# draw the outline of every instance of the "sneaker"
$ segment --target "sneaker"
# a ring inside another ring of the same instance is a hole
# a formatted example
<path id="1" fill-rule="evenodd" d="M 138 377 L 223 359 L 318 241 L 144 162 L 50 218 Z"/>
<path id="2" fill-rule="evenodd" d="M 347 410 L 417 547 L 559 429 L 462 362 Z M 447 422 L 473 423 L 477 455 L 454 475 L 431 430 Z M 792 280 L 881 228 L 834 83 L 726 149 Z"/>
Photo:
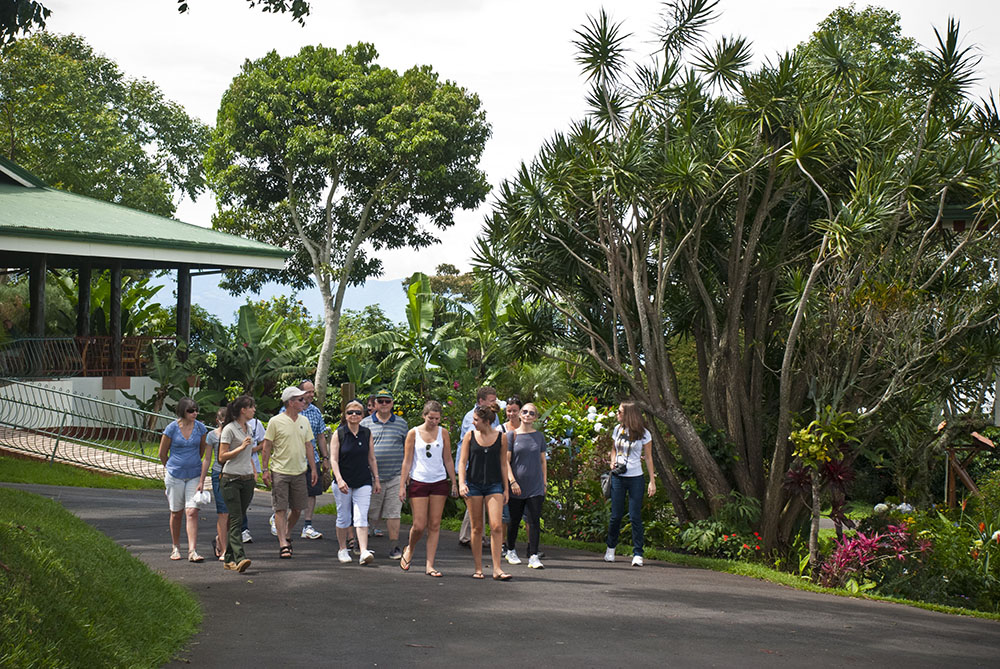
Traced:
<path id="1" fill-rule="evenodd" d="M 308 524 L 303 527 L 301 533 L 301 537 L 311 539 L 321 539 L 324 535 L 313 528 L 312 524 Z"/>
<path id="2" fill-rule="evenodd" d="M 385 536 L 385 532 L 379 528 L 374 528 L 370 531 L 369 536 L 372 537 L 380 538 Z"/>
<path id="3" fill-rule="evenodd" d="M 242 530 L 242 543 L 253 543 L 253 539 L 251 533 L 247 530 Z"/>
<path id="4" fill-rule="evenodd" d="M 359 555 L 360 554 L 357 543 L 356 539 L 354 537 L 350 537 L 347 542 L 348 549 L 355 555 Z"/>
<path id="5" fill-rule="evenodd" d="M 277 536 L 277 531 L 275 523 L 275 518 L 274 514 L 272 514 L 269 521 L 270 527 L 270 531 L 273 536 Z"/>
<path id="6" fill-rule="evenodd" d="M 345 548 L 338 551 L 338 559 L 340 563 L 347 563 L 351 562 L 350 550 Z"/>
<path id="7" fill-rule="evenodd" d="M 503 541 L 501 548 L 501 558 L 505 558 L 509 549 L 508 548 L 507 544 Z"/>
<path id="8" fill-rule="evenodd" d="M 607 548 L 604 557 L 604 562 L 615 562 L 615 548 Z"/>
<path id="9" fill-rule="evenodd" d="M 397 546 L 392 549 L 388 555 L 388 558 L 395 560 L 401 559 L 402 555 L 401 549 Z"/>
<path id="10" fill-rule="evenodd" d="M 359 564 L 362 565 L 370 564 L 374 559 L 374 555 L 372 551 L 368 550 L 364 550 L 361 555 L 359 559 Z"/>
<path id="11" fill-rule="evenodd" d="M 534 554 L 529 557 L 528 568 L 539 569 L 545 568 L 541 562 L 538 554 Z"/>
<path id="12" fill-rule="evenodd" d="M 631 564 L 632 566 L 643 567 L 643 557 L 638 555 L 634 555 Z"/>
<path id="13" fill-rule="evenodd" d="M 506 555 L 506 559 L 508 563 L 514 565 L 521 564 L 521 560 L 514 549 L 510 549 Z"/>

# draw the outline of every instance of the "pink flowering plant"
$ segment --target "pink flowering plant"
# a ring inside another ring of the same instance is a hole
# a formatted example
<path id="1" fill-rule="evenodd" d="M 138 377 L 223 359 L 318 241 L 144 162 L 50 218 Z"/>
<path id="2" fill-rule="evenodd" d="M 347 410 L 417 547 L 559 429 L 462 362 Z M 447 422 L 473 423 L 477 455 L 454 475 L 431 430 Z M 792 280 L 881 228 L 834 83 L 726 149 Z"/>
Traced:
<path id="1" fill-rule="evenodd" d="M 904 569 L 915 569 L 931 546 L 929 541 L 913 537 L 905 526 L 889 525 L 884 531 L 870 534 L 859 532 L 836 541 L 834 551 L 822 564 L 820 571 L 820 582 L 829 587 L 845 587 L 853 591 L 875 588 L 888 575 Z"/>

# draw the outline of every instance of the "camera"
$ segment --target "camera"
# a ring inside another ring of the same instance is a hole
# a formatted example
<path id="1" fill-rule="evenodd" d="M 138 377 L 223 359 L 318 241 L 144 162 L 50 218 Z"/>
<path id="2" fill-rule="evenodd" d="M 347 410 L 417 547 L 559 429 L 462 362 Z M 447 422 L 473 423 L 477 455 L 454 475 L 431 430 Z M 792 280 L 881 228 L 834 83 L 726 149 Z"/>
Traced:
<path id="1" fill-rule="evenodd" d="M 613 475 L 619 476 L 623 475 L 626 471 L 627 467 L 626 463 L 618 463 L 610 470 Z"/>

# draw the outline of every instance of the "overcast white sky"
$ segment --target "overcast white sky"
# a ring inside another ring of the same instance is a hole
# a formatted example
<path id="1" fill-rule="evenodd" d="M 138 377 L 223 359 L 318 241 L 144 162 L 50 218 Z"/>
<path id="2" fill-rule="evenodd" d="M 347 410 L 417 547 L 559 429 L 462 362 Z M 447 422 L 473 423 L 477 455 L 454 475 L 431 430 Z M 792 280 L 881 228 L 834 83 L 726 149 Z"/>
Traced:
<path id="1" fill-rule="evenodd" d="M 128 76 L 149 78 L 191 114 L 213 125 L 219 100 L 245 59 L 256 59 L 272 49 L 289 56 L 310 43 L 339 48 L 360 41 L 372 42 L 380 52 L 380 64 L 402 70 L 416 64 L 430 64 L 443 76 L 480 95 L 493 131 L 481 164 L 493 185 L 513 174 L 521 161 L 531 160 L 541 142 L 583 114 L 584 83 L 574 59 L 574 31 L 603 6 L 633 34 L 632 50 L 638 58 L 652 51 L 652 29 L 662 5 L 659 1 L 526 0 L 312 0 L 312 12 L 303 28 L 286 16 L 266 14 L 248 7 L 245 0 L 190 0 L 190 14 L 178 15 L 175 0 L 49 0 L 45 3 L 52 11 L 48 30 L 81 35 L 98 51 L 115 60 Z M 982 80 L 974 93 L 982 95 L 1000 85 L 1000 4 L 994 0 L 895 0 L 875 3 L 900 13 L 903 32 L 927 47 L 934 44 L 933 26 L 943 30 L 950 14 L 960 19 L 966 43 L 980 48 Z M 807 39 L 819 21 L 844 2 L 829 0 L 721 0 L 721 19 L 712 26 L 712 35 L 741 34 L 751 39 L 758 62 Z M 382 279 L 399 279 L 417 271 L 431 272 L 440 261 L 467 268 L 471 247 L 490 202 L 476 211 L 458 213 L 456 226 L 443 234 L 443 244 L 419 254 L 403 251 L 381 254 L 387 271 Z M 181 220 L 208 227 L 215 206 L 209 193 L 194 203 L 182 201 L 177 215 Z"/>

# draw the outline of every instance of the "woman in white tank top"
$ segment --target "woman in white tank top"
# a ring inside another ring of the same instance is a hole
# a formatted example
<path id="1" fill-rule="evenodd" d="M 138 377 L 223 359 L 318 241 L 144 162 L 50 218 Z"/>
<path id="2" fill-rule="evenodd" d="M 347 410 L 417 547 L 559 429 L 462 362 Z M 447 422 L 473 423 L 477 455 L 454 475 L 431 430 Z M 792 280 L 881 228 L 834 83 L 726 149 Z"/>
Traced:
<path id="1" fill-rule="evenodd" d="M 409 570 L 416 545 L 426 530 L 427 536 L 425 574 L 434 577 L 442 577 L 441 573 L 434 568 L 434 560 L 439 539 L 441 519 L 447 496 L 457 496 L 458 491 L 448 432 L 440 428 L 442 406 L 438 402 L 431 400 L 426 403 L 423 410 L 424 423 L 411 429 L 407 434 L 404 444 L 404 457 L 399 495 L 402 502 L 409 495 L 413 520 L 409 536 L 409 541 L 400 561 L 400 568 L 405 571 Z"/>

